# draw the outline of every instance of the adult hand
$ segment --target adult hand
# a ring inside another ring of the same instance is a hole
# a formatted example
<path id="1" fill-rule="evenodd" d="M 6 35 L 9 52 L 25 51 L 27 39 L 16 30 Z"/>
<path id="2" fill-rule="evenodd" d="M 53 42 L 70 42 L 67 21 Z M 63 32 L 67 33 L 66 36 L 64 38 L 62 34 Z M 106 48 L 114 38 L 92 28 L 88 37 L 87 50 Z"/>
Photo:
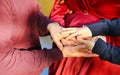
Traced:
<path id="1" fill-rule="evenodd" d="M 82 38 L 92 37 L 92 34 L 89 28 L 87 27 L 82 27 L 78 28 L 64 28 L 62 32 L 61 33 L 62 35 L 66 35 L 64 34 L 69 35 L 66 39 L 70 39 L 76 37 L 76 36 L 80 36 Z"/>
<path id="2" fill-rule="evenodd" d="M 65 46 L 62 51 L 64 57 L 98 57 L 98 55 L 96 54 L 91 53 L 91 51 L 87 49 L 86 49 L 84 45 L 79 45 L 75 46 Z"/>
<path id="3" fill-rule="evenodd" d="M 56 23 L 50 23 L 47 28 L 49 31 L 53 40 L 61 51 L 63 48 L 63 46 L 61 42 L 61 38 L 62 40 L 63 38 L 69 36 L 67 35 L 61 35 L 61 30 L 62 32 L 63 27 L 59 25 L 59 24 L 55 22 Z"/>

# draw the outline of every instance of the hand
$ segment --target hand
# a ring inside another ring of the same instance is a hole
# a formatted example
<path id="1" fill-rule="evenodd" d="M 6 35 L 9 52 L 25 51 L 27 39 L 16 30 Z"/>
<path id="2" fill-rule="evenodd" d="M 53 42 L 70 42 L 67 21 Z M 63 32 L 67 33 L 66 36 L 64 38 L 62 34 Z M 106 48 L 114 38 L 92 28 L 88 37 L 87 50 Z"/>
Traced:
<path id="1" fill-rule="evenodd" d="M 66 35 L 64 34 L 69 35 L 66 39 L 70 39 L 76 37 L 76 36 L 80 36 L 81 38 L 92 37 L 92 34 L 89 28 L 87 27 L 82 27 L 78 28 L 64 28 L 62 32 L 60 33 L 64 35 Z"/>
<path id="2" fill-rule="evenodd" d="M 47 28 L 49 31 L 53 40 L 61 51 L 63 48 L 63 46 L 61 42 L 61 38 L 62 40 L 63 38 L 69 36 L 67 35 L 62 35 L 60 34 L 63 28 L 62 26 L 61 26 L 57 23 L 50 23 Z"/>
<path id="3" fill-rule="evenodd" d="M 79 44 L 77 40 L 74 38 L 72 40 L 66 39 L 61 39 L 62 44 L 65 46 L 74 46 Z"/>
<path id="4" fill-rule="evenodd" d="M 86 40 L 79 38 L 76 39 L 81 43 L 83 43 L 86 47 L 87 49 L 92 50 L 94 46 L 96 41 L 98 38 L 86 39 Z"/>
<path id="5" fill-rule="evenodd" d="M 77 46 L 65 46 L 62 51 L 64 57 L 98 57 L 98 55 L 96 54 L 91 53 L 91 51 L 87 49 L 86 50 L 84 45 L 79 45 Z"/>
<path id="6" fill-rule="evenodd" d="M 106 37 L 104 36 L 98 36 L 90 38 L 86 38 L 82 39 L 81 37 L 77 36 L 77 41 L 85 45 L 87 49 L 88 49 L 92 50 L 98 38 L 100 38 L 104 41 L 106 42 Z"/>

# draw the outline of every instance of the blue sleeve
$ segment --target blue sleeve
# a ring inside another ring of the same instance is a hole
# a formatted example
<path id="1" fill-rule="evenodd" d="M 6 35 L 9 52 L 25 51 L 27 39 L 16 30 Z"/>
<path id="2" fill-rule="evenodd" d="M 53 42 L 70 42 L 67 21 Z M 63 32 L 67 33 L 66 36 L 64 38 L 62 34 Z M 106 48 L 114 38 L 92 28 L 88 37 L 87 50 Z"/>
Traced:
<path id="1" fill-rule="evenodd" d="M 120 31 L 119 33 L 120 29 L 120 18 L 112 20 L 104 20 L 100 22 L 93 24 L 87 25 L 90 30 L 91 30 L 92 34 L 92 36 L 103 35 L 115 36 L 120 35 Z"/>
<path id="2" fill-rule="evenodd" d="M 99 55 L 101 59 L 110 61 L 111 62 L 116 64 L 120 64 L 120 48 L 118 47 L 111 46 L 111 45 L 106 43 L 101 39 L 99 38 L 96 42 L 94 47 L 92 51 L 94 53 L 95 53 Z"/>

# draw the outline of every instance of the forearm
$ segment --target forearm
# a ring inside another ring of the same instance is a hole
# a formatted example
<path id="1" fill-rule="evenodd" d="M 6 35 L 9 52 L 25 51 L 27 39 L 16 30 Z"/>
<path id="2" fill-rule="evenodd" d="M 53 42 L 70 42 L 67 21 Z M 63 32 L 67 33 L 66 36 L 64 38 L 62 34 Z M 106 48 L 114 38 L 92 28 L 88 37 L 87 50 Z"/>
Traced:
<path id="1" fill-rule="evenodd" d="M 39 32 L 39 35 L 42 36 L 43 36 L 49 33 L 49 30 L 48 32 L 47 28 L 50 23 L 53 23 L 53 21 L 47 17 L 45 16 L 41 13 L 38 17 L 38 24 L 39 30 L 38 28 Z"/>
<path id="2" fill-rule="evenodd" d="M 110 61 L 111 62 L 116 64 L 120 64 L 120 48 L 111 46 L 110 44 L 105 43 L 102 39 L 98 39 L 95 44 L 93 48 L 92 52 L 98 54 L 99 55 L 101 59 Z"/>
<path id="3" fill-rule="evenodd" d="M 105 20 L 98 23 L 93 24 L 89 25 L 88 26 L 88 27 L 91 31 L 92 32 L 92 36 L 103 35 L 114 35 L 112 36 L 120 35 L 120 33 L 118 32 L 120 28 L 120 19 L 117 19 L 113 20 Z"/>
<path id="4" fill-rule="evenodd" d="M 5 74 L 6 75 L 6 73 L 7 73 L 11 73 L 11 71 L 15 71 L 13 73 L 15 75 L 17 73 L 21 74 L 25 72 L 24 71 L 28 73 L 28 72 L 35 71 L 39 71 L 39 72 L 43 70 L 45 67 L 49 66 L 49 65 L 57 60 L 60 60 L 62 58 L 62 54 L 61 51 L 60 51 L 57 49 L 49 50 L 46 49 L 42 50 L 37 50 L 29 51 L 25 50 L 27 51 L 22 50 L 24 51 L 16 50 L 11 50 L 10 52 L 3 55 L 2 56 L 1 58 L 2 58 L 0 61 L 0 63 L 2 66 L 0 67 L 3 72 L 5 72 Z M 0 70 L 0 74 L 2 73 Z M 4 57 L 3 59 L 2 57 L 4 56 Z M 10 67 L 9 68 L 9 69 L 6 68 Z M 8 63 L 10 64 L 7 64 Z M 15 68 L 16 67 L 18 68 Z"/>

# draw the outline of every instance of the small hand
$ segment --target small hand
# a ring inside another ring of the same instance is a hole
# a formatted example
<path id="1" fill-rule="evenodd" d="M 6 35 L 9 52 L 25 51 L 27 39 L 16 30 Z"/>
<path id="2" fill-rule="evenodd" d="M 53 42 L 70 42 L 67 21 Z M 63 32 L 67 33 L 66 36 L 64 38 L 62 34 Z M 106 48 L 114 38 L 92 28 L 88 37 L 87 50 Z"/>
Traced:
<path id="1" fill-rule="evenodd" d="M 64 57 L 98 57 L 98 55 L 96 54 L 91 53 L 91 51 L 87 49 L 86 49 L 84 45 L 80 45 L 76 46 L 65 46 L 62 51 Z"/>
<path id="2" fill-rule="evenodd" d="M 81 43 L 83 43 L 86 47 L 87 49 L 92 50 L 94 46 L 97 39 L 93 38 L 94 39 L 87 39 L 85 40 L 81 38 L 77 38 L 77 40 Z"/>
<path id="3" fill-rule="evenodd" d="M 77 41 L 85 45 L 87 49 L 92 50 L 98 38 L 100 38 L 106 42 L 106 37 L 104 36 L 98 36 L 90 38 L 84 38 L 84 39 L 78 36 L 77 37 Z"/>

